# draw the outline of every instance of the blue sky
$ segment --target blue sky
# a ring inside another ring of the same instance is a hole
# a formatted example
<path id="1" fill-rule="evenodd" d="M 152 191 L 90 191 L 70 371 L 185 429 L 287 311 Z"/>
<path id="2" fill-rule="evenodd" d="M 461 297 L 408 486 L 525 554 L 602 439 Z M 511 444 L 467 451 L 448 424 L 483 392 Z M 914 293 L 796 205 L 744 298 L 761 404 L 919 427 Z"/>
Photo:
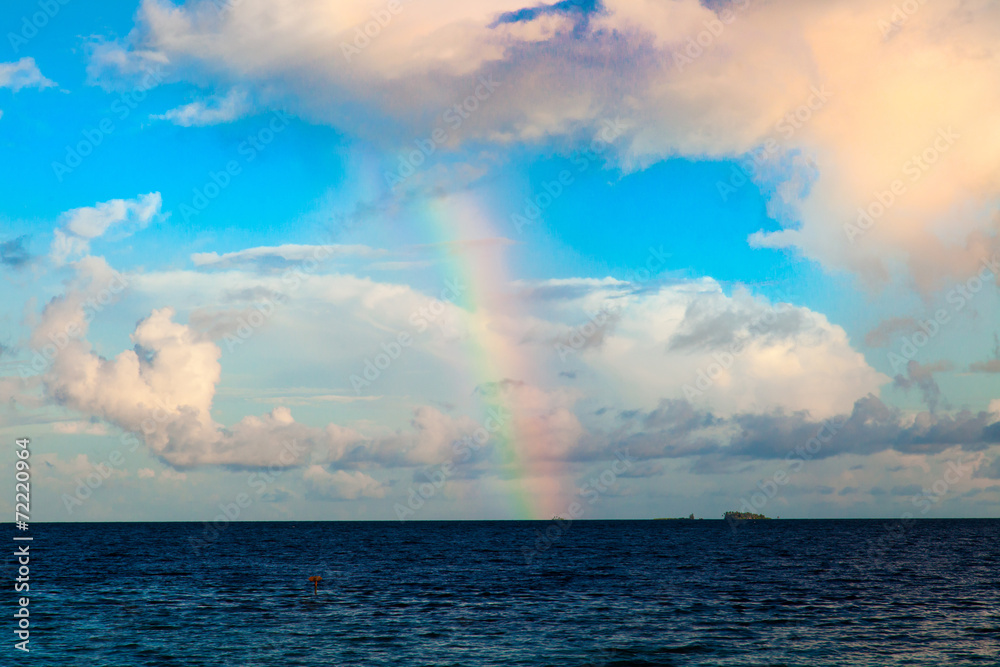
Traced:
<path id="1" fill-rule="evenodd" d="M 752 507 L 781 516 L 900 516 L 955 461 L 975 460 L 975 468 L 931 503 L 933 516 L 988 516 L 997 498 L 997 314 L 995 128 L 989 121 L 997 91 L 961 45 L 987 40 L 993 9 L 967 23 L 950 3 L 922 9 L 903 25 L 885 30 L 881 9 L 857 2 L 744 5 L 681 1 L 654 6 L 638 0 L 523 6 L 504 0 L 469 7 L 401 5 L 382 26 L 370 24 L 384 2 L 144 2 L 68 3 L 42 22 L 38 3 L 8 2 L 0 70 L 0 138 L 6 151 L 0 188 L 0 394 L 4 437 L 32 437 L 44 486 L 38 517 L 46 520 L 209 519 L 258 472 L 281 469 L 245 518 L 398 519 L 415 484 L 455 456 L 455 447 L 499 406 L 511 416 L 415 518 L 544 518 L 562 511 L 586 478 L 628 450 L 636 465 L 605 491 L 587 517 L 715 516 L 748 500 L 829 418 L 846 424 L 779 493 Z M 137 443 L 82 502 L 80 486 L 131 434 Z M 45 363 L 32 363 L 74 325 L 76 331 Z M 833 38 L 832 24 L 860 36 L 852 46 Z M 875 213 L 872 226 L 850 232 L 861 209 Z M 346 49 L 366 27 L 373 36 L 362 48 Z"/>

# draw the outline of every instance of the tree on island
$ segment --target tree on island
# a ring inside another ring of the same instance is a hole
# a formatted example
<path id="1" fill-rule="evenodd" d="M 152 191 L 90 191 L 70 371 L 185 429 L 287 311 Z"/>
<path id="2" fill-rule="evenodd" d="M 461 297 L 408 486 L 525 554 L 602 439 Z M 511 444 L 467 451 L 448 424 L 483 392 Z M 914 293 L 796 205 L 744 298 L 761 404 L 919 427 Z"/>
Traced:
<path id="1" fill-rule="evenodd" d="M 760 520 L 771 519 L 765 515 L 748 512 L 728 511 L 723 514 L 724 519 L 731 521 L 734 520 Z"/>

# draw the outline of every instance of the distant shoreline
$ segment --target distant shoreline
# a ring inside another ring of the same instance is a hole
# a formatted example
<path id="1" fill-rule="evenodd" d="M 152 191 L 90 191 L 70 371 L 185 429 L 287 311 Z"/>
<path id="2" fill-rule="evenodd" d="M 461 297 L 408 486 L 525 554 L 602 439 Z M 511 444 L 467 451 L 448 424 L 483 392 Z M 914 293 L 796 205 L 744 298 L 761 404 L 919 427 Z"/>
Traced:
<path id="1" fill-rule="evenodd" d="M 211 519 L 185 519 L 183 520 L 125 520 L 103 521 L 33 521 L 32 526 L 50 525 L 55 526 L 61 525 L 176 524 L 201 524 Z M 400 524 L 397 519 L 352 519 L 348 520 L 336 519 L 283 519 L 281 520 L 241 520 L 230 522 L 238 524 L 308 524 L 331 523 L 353 524 L 370 523 Z M 428 519 L 420 520 L 415 519 L 404 522 L 417 524 L 446 523 L 520 523 L 550 523 L 553 519 Z M 710 522 L 726 522 L 725 518 L 695 518 L 646 517 L 644 518 L 630 518 L 574 519 L 573 522 L 595 523 L 600 522 L 659 521 Z M 816 518 L 775 517 L 766 520 L 783 522 L 798 521 L 899 521 L 900 517 L 862 517 Z M 914 522 L 937 521 L 1000 521 L 1000 517 L 914 517 L 905 520 Z M 7 526 L 13 529 L 15 524 L 7 521 Z"/>

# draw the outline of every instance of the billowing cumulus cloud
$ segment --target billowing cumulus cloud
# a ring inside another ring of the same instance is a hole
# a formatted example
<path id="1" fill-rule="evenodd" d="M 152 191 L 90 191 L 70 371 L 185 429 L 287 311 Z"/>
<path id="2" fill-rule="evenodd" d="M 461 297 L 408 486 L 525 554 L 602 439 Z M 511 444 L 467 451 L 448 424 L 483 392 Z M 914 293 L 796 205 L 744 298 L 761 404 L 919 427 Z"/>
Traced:
<path id="1" fill-rule="evenodd" d="M 240 466 L 300 466 L 317 446 L 336 447 L 356 437 L 348 430 L 332 425 L 323 430 L 296 424 L 288 408 L 278 407 L 263 416 L 248 416 L 226 429 L 211 417 L 212 402 L 221 371 L 219 347 L 190 328 L 173 320 L 174 312 L 170 307 L 156 310 L 139 323 L 130 337 L 134 347 L 109 360 L 94 353 L 86 337 L 90 322 L 85 304 L 90 291 L 114 278 L 104 259 L 88 257 L 77 265 L 79 277 L 67 294 L 56 298 L 47 305 L 33 333 L 32 346 L 40 350 L 53 339 L 63 342 L 42 377 L 46 394 L 57 403 L 85 415 L 105 420 L 124 430 L 138 434 L 153 453 L 174 466 L 183 467 L 205 464 Z"/>
<path id="2" fill-rule="evenodd" d="M 601 396 L 603 386 L 609 394 L 636 407 L 652 408 L 660 398 L 685 398 L 726 413 L 772 409 L 809 410 L 815 415 L 828 416 L 847 411 L 858 397 L 876 391 L 890 379 L 870 367 L 861 354 L 854 350 L 845 332 L 818 313 L 786 303 L 773 303 L 740 290 L 728 296 L 713 279 L 640 287 L 617 281 L 550 281 L 529 291 L 540 319 L 517 324 L 523 331 L 510 334 L 525 340 L 558 342 L 534 345 L 546 351 L 551 371 L 584 373 L 589 379 L 585 393 Z M 608 327 L 598 323 L 603 308 L 610 314 Z"/>
<path id="3" fill-rule="evenodd" d="M 157 303 L 186 301 L 195 304 L 185 325 L 173 308 L 153 307 L 131 334 L 132 347 L 108 359 L 96 353 L 87 339 L 91 300 L 119 278 L 103 259 L 88 256 L 73 265 L 78 275 L 65 294 L 52 298 L 35 324 L 31 344 L 37 350 L 61 340 L 59 352 L 42 374 L 46 395 L 66 408 L 140 435 L 153 454 L 173 466 L 223 465 L 233 467 L 306 465 L 318 459 L 343 468 L 373 465 L 388 468 L 434 465 L 457 456 L 454 443 L 484 427 L 470 416 L 447 414 L 432 406 L 417 406 L 407 427 L 393 430 L 369 424 L 362 432 L 343 425 L 312 426 L 295 421 L 283 398 L 269 413 L 246 416 L 227 427 L 212 418 L 213 401 L 223 373 L 223 347 L 232 353 L 272 330 L 279 341 L 301 337 L 300 350 L 284 349 L 283 355 L 313 355 L 340 369 L 345 386 L 366 372 L 357 350 L 381 350 L 377 343 L 409 330 L 412 341 L 400 362 L 424 377 L 443 377 L 462 365 L 454 349 L 483 326 L 496 341 L 524 360 L 525 377 L 500 378 L 468 392 L 505 411 L 476 460 L 492 455 L 495 445 L 513 434 L 521 442 L 520 457 L 540 464 L 605 457 L 613 439 L 607 423 L 583 417 L 582 398 L 610 400 L 625 408 L 654 410 L 658 401 L 688 398 L 697 406 L 715 405 L 713 420 L 776 410 L 822 418 L 847 411 L 858 396 L 876 390 L 889 379 L 870 369 L 840 329 L 809 309 L 767 302 L 743 292 L 727 297 L 714 281 L 704 280 L 643 289 L 612 279 L 518 284 L 515 292 L 526 315 L 515 319 L 481 309 L 475 314 L 443 301 L 435 324 L 422 330 L 414 324 L 434 301 L 411 288 L 336 274 L 297 275 L 295 283 L 273 273 L 231 271 L 151 273 L 128 278 L 132 295 Z M 372 378 L 372 391 L 399 393 L 391 366 Z M 310 349 L 304 325 L 316 328 L 318 348 Z M 586 313 L 613 312 L 604 328 Z M 692 431 L 713 426 L 703 417 L 693 417 Z M 658 433 L 658 418 L 648 417 L 646 426 Z M 270 305 L 263 311 L 252 305 L 263 299 Z M 325 304 L 319 319 L 313 305 Z M 708 326 L 714 335 L 698 334 Z"/>
<path id="4" fill-rule="evenodd" d="M 870 394 L 890 380 L 868 367 L 839 327 L 807 308 L 768 301 L 739 290 L 728 295 L 711 279 L 638 286 L 611 278 L 523 282 L 510 286 L 522 316 L 514 318 L 481 307 L 476 314 L 449 303 L 447 332 L 436 327 L 413 335 L 413 344 L 377 382 L 371 404 L 397 401 L 385 415 L 410 414 L 397 427 L 366 419 L 332 421 L 324 413 L 298 422 L 287 405 L 314 405 L 335 391 L 287 391 L 314 400 L 290 402 L 258 391 L 263 411 L 239 407 L 243 416 L 224 422 L 213 416 L 222 380 L 239 358 L 224 342 L 232 307 L 270 297 L 277 308 L 246 342 L 245 358 L 259 361 L 254 346 L 285 364 L 325 363 L 337 369 L 342 383 L 362 366 L 357 352 L 412 324 L 410 319 L 430 298 L 414 288 L 320 271 L 291 284 L 273 272 L 213 268 L 124 276 L 132 306 L 153 302 L 131 332 L 129 349 L 99 355 L 89 340 L 88 305 L 117 275 L 104 259 L 88 256 L 71 265 L 77 276 L 35 318 L 30 346 L 37 350 L 73 330 L 40 377 L 44 397 L 75 415 L 54 429 L 68 435 L 110 433 L 111 427 L 136 434 L 152 456 L 169 466 L 153 478 L 177 485 L 176 472 L 209 466 L 243 469 L 299 468 L 304 500 L 387 501 L 450 463 L 447 497 L 474 499 L 483 488 L 498 489 L 517 480 L 555 510 L 577 491 L 575 476 L 625 453 L 635 464 L 619 482 L 625 495 L 656 477 L 692 472 L 701 480 L 748 470 L 761 462 L 834 461 L 835 457 L 894 455 L 914 458 L 944 456 L 953 448 L 987 455 L 1000 440 L 997 412 L 911 412 L 892 407 Z M 428 398 L 447 386 L 436 382 L 458 364 L 456 350 L 483 326 L 522 362 L 523 376 L 501 377 L 444 394 L 463 405 L 432 405 Z M 904 379 L 922 389 L 945 364 L 911 365 Z M 816 483 L 832 496 L 846 488 L 867 488 L 845 478 L 834 485 Z M 400 382 L 404 368 L 419 379 L 419 395 Z M 593 324 L 600 309 L 615 313 L 612 327 Z M 307 323 L 321 333 L 314 342 L 302 330 Z M 268 335 L 297 345 L 270 347 Z M 142 468 L 136 474 L 146 480 L 153 468 Z M 177 303 L 178 311 L 155 304 Z"/>

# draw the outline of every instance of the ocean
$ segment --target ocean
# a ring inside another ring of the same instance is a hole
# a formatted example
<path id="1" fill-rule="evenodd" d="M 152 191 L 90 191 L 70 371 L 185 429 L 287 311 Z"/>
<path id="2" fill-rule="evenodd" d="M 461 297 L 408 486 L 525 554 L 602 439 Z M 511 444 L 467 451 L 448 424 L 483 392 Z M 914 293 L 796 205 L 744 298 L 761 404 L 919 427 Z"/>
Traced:
<path id="1" fill-rule="evenodd" d="M 687 521 L 463 522 L 355 522 L 231 523 L 212 533 L 200 523 L 32 524 L 30 655 L 5 647 L 19 664 L 111 666 L 526 665 L 580 666 L 669 665 L 1000 665 L 1000 520 L 771 520 L 732 525 L 720 520 Z M 309 576 L 323 577 L 315 595 Z"/>

